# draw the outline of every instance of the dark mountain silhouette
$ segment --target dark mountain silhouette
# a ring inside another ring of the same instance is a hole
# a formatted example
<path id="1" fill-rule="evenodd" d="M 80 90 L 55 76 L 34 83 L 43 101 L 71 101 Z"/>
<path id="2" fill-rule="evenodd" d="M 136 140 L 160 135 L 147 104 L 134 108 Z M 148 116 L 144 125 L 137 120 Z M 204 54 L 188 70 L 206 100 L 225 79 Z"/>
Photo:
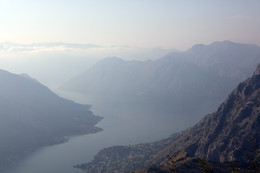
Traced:
<path id="1" fill-rule="evenodd" d="M 200 172 L 200 168 L 209 169 L 210 165 L 217 172 L 230 172 L 233 170 L 244 172 L 248 165 L 254 169 L 259 171 L 260 155 L 260 67 L 260 63 L 252 77 L 239 84 L 228 97 L 219 107 L 215 113 L 207 115 L 191 128 L 181 133 L 177 139 L 172 137 L 157 142 L 126 147 L 113 147 L 102 150 L 91 163 L 81 165 L 80 167 L 92 172 L 112 172 L 119 169 L 119 172 L 127 172 L 142 168 L 150 168 L 142 172 L 173 172 L 174 169 L 180 172 Z"/>
<path id="2" fill-rule="evenodd" d="M 99 132 L 100 128 L 95 127 L 96 123 L 101 120 L 101 117 L 95 116 L 89 109 L 91 108 L 87 105 L 81 105 L 59 97 L 46 87 L 41 84 L 27 75 L 16 75 L 0 69 L 0 78 L 1 82 L 0 89 L 0 170 L 15 163 L 17 161 L 29 153 L 42 146 L 50 145 L 60 143 L 65 141 L 67 136 Z"/>
<path id="3" fill-rule="evenodd" d="M 215 42 L 209 45 L 196 45 L 184 52 L 174 52 L 154 61 L 127 61 L 117 58 L 107 58 L 99 62 L 84 73 L 72 79 L 61 87 L 63 89 L 81 93 L 86 95 L 92 103 L 101 102 L 105 105 L 110 104 L 109 107 L 123 107 L 123 103 L 127 105 L 132 105 L 132 109 L 138 109 L 141 107 L 165 118 L 175 116 L 177 122 L 172 124 L 183 129 L 189 127 L 201 118 L 201 115 L 214 111 L 217 106 L 223 101 L 237 84 L 251 75 L 260 60 L 260 47 L 248 44 L 241 44 L 227 41 Z"/>

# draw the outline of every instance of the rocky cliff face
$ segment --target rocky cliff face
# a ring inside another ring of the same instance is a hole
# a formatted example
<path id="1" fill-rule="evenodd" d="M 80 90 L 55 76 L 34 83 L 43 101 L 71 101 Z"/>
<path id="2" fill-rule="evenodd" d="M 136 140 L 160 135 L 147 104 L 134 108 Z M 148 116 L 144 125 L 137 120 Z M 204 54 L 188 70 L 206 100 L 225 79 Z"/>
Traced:
<path id="1" fill-rule="evenodd" d="M 153 169 L 148 169 L 142 172 L 162 172 L 166 171 L 171 172 L 169 168 L 170 162 L 175 161 L 174 162 L 181 172 L 186 172 L 188 168 L 190 172 L 200 172 L 198 158 L 206 158 L 208 162 L 214 163 L 218 172 L 229 172 L 233 170 L 229 164 L 235 162 L 244 163 L 249 162 L 245 155 L 250 153 L 253 158 L 259 158 L 260 142 L 260 63 L 252 77 L 241 83 L 236 87 L 223 104 L 221 104 L 215 113 L 207 115 L 194 126 L 181 134 L 177 139 L 166 139 L 167 143 L 163 145 L 163 141 L 159 141 L 151 144 L 155 149 L 147 155 L 138 158 L 142 164 L 142 166 L 138 165 L 137 169 L 144 168 L 153 167 Z M 111 147 L 100 152 L 93 162 L 87 164 L 84 168 L 89 171 L 109 172 L 110 168 L 116 168 L 122 172 L 128 172 L 136 170 L 133 166 L 129 158 L 133 158 L 133 156 L 138 156 L 138 153 L 135 153 L 133 148 L 131 150 L 131 155 L 127 154 L 122 157 L 114 158 L 112 163 L 111 160 L 112 156 L 106 154 L 109 153 L 113 155 L 113 151 L 118 148 Z M 132 147 L 137 147 L 136 149 L 141 147 L 137 145 Z M 102 162 L 102 170 L 99 168 Z M 122 159 L 125 163 L 121 164 Z M 144 146 L 148 144 L 143 144 Z"/>
<path id="2" fill-rule="evenodd" d="M 244 162 L 245 160 L 244 154 L 251 149 L 252 139 L 260 139 L 260 68 L 259 64 L 253 76 L 245 81 L 239 84 L 224 103 L 223 102 L 215 113 L 205 116 L 202 120 L 189 130 L 184 133 L 175 141 L 161 152 L 161 156 L 163 157 L 168 154 L 176 157 L 182 153 L 185 153 L 185 157 L 205 157 L 212 161 L 223 162 L 240 161 Z M 259 147 L 260 141 L 257 141 Z"/>

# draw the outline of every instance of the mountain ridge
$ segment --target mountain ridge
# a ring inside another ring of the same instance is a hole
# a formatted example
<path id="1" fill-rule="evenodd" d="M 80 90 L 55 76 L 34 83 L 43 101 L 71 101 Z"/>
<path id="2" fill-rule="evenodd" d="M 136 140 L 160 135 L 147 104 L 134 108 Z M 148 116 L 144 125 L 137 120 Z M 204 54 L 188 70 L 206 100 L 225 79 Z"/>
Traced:
<path id="1" fill-rule="evenodd" d="M 116 64 L 114 59 L 105 59 L 100 61 L 88 70 L 61 86 L 62 89 L 74 92 L 78 92 L 86 97 L 93 103 L 99 103 L 113 107 L 117 106 L 126 101 L 129 106 L 139 102 L 147 110 L 152 110 L 156 107 L 155 114 L 162 115 L 169 118 L 174 117 L 179 120 L 184 119 L 187 121 L 181 121 L 173 125 L 183 129 L 188 128 L 200 119 L 202 115 L 213 112 L 220 103 L 224 101 L 227 96 L 238 83 L 244 80 L 252 74 L 257 65 L 260 61 L 260 47 L 254 45 L 242 44 L 226 41 L 222 42 L 215 42 L 210 45 L 203 45 L 203 51 L 191 51 L 194 47 L 186 51 L 172 53 L 153 61 L 134 61 L 118 60 Z"/>
<path id="2" fill-rule="evenodd" d="M 103 118 L 95 115 L 90 111 L 90 105 L 81 105 L 69 100 L 64 99 L 55 94 L 45 86 L 30 77 L 22 75 L 17 75 L 0 69 L 0 78 L 1 82 L 0 91 L 0 136 L 1 140 L 0 145 L 0 171 L 15 164 L 30 153 L 41 147 L 61 143 L 66 141 L 68 136 L 84 134 L 95 133 L 102 130 L 101 128 L 94 126 Z"/>
<path id="3" fill-rule="evenodd" d="M 243 165 L 248 165 L 256 159 L 260 160 L 260 100 L 260 63 L 251 77 L 237 85 L 226 100 L 221 104 L 216 112 L 207 115 L 191 128 L 183 132 L 176 138 L 170 138 L 163 140 L 165 141 L 169 140 L 166 145 L 162 146 L 163 142 L 158 141 L 149 144 L 154 147 L 154 151 L 145 156 L 140 155 L 140 151 L 134 153 L 130 146 L 126 148 L 111 147 L 105 150 L 101 150 L 92 162 L 80 166 L 87 171 L 92 171 L 111 172 L 115 171 L 126 172 L 135 171 L 141 168 L 147 170 L 142 172 L 172 172 L 173 169 L 184 173 L 188 170 L 192 172 L 200 172 L 200 164 L 199 160 L 205 159 L 204 163 L 213 165 L 218 172 L 230 172 L 234 168 L 240 168 L 233 165 L 241 165 L 240 173 L 249 169 Z M 113 156 L 114 151 L 116 153 L 126 153 L 125 155 L 116 157 Z M 139 164 L 132 162 L 135 158 L 140 160 Z M 140 144 L 132 147 L 140 150 Z M 251 158 L 247 159 L 246 154 L 250 154 Z M 255 165 L 252 169 L 259 169 Z M 145 148 L 147 144 L 142 144 Z"/>

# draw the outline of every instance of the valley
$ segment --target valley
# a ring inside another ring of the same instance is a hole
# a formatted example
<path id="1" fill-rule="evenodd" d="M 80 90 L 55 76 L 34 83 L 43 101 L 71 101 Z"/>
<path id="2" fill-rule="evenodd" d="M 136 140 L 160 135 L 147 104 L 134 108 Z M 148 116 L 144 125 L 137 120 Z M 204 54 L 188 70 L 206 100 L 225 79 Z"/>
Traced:
<path id="1" fill-rule="evenodd" d="M 239 81 L 250 76 L 260 58 L 260 48 L 254 45 L 240 44 L 228 41 L 216 42 L 209 45 L 196 45 L 187 51 L 169 54 L 153 61 L 128 61 L 117 58 L 106 58 L 98 62 L 87 71 L 79 76 L 73 78 L 59 88 L 49 89 L 27 75 L 17 75 L 1 70 L 1 78 L 6 82 L 1 87 L 2 122 L 13 123 L 17 125 L 13 130 L 1 123 L 2 132 L 9 131 L 12 136 L 2 133 L 2 137 L 11 140 L 20 140 L 20 149 L 16 146 L 7 146 L 4 142 L 0 143 L 5 147 L 13 147 L 12 152 L 4 147 L 2 151 L 6 152 L 8 159 L 3 160 L 4 165 L 11 168 L 4 173 L 31 173 L 45 171 L 52 172 L 77 173 L 79 168 L 94 171 L 106 170 L 105 172 L 113 170 L 129 171 L 147 169 L 158 162 L 149 159 L 159 156 L 164 149 L 173 144 L 178 135 L 170 136 L 174 133 L 182 134 L 181 132 L 191 127 L 207 114 L 217 111 L 217 107 L 221 104 Z M 22 146 L 30 145 L 28 150 Z M 29 133 L 27 140 L 22 139 Z M 123 161 L 119 156 L 122 151 Z M 166 154 L 160 157 L 167 158 Z M 36 139 L 37 143 L 31 141 Z M 19 153 L 25 151 L 24 155 Z M 213 61 L 208 61 L 210 57 Z M 103 166 L 99 167 L 101 162 Z"/>
<path id="2" fill-rule="evenodd" d="M 260 0 L 196 0 L 179 1 L 175 0 L 79 0 L 75 1 L 47 0 L 0 0 L 0 173 L 173 173 L 259 173 L 260 168 L 260 94 L 260 9 Z"/>

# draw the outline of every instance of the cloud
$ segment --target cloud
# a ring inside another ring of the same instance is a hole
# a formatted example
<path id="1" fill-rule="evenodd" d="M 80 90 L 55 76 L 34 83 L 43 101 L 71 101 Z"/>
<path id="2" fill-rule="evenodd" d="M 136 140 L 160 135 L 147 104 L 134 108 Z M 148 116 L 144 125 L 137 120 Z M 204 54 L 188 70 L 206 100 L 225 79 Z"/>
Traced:
<path id="1" fill-rule="evenodd" d="M 18 44 L 10 42 L 2 42 L 4 43 L 0 43 L 0 51 L 4 52 L 19 53 L 34 53 L 41 52 L 56 51 L 75 50 L 85 50 L 93 48 L 102 48 L 102 46 L 95 45 L 89 44 L 83 44 L 65 43 L 61 42 L 43 43 L 24 44 Z"/>
<path id="2" fill-rule="evenodd" d="M 51 56 L 53 60 L 56 57 L 70 57 L 70 59 L 75 59 L 75 57 L 89 58 L 100 59 L 107 57 L 118 57 L 129 60 L 148 60 L 148 59 L 152 60 L 157 59 L 165 55 L 170 52 L 177 50 L 173 49 L 153 48 L 144 48 L 132 46 L 104 46 L 89 44 L 64 43 L 62 42 L 43 43 L 23 44 L 18 44 L 11 42 L 4 42 L 0 44 L 0 59 L 6 59 L 10 60 L 10 57 L 16 61 L 22 61 L 28 59 L 37 59 L 44 57 L 45 59 Z"/>

